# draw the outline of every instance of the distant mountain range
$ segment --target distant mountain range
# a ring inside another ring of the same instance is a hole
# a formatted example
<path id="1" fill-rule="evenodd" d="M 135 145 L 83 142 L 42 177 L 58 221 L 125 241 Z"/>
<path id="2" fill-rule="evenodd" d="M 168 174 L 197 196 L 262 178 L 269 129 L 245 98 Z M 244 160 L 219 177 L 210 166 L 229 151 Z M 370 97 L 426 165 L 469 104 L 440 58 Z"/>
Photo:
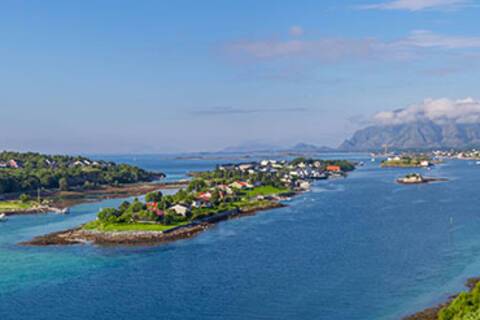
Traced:
<path id="1" fill-rule="evenodd" d="M 237 146 L 232 147 L 228 147 L 220 151 L 222 153 L 249 153 L 256 152 L 254 153 L 268 152 L 280 152 L 303 153 L 312 153 L 331 152 L 337 150 L 329 147 L 321 146 L 317 146 L 312 144 L 300 143 L 293 146 L 287 146 L 289 147 L 265 144 L 255 143 L 248 143 Z"/>
<path id="2" fill-rule="evenodd" d="M 391 149 L 423 149 L 446 148 L 459 148 L 476 147 L 480 146 L 480 123 L 458 123 L 454 121 L 445 121 L 441 123 L 426 120 L 414 122 L 392 125 L 374 125 L 357 131 L 351 138 L 344 141 L 339 148 L 341 151 L 357 151 L 380 150 L 385 144 Z"/>

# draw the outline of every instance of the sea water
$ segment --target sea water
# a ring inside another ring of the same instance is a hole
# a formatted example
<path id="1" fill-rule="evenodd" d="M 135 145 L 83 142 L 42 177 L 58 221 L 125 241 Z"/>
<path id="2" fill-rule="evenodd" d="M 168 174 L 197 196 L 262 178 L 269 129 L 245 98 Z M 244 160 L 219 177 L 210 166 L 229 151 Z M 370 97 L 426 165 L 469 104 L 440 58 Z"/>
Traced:
<path id="1" fill-rule="evenodd" d="M 407 186 L 396 184 L 395 179 L 411 171 L 407 169 L 380 169 L 377 163 L 366 161 L 365 165 L 343 179 L 316 182 L 311 191 L 289 201 L 287 207 L 263 212 L 254 216 L 223 222 L 194 238 L 156 247 L 101 247 L 86 245 L 50 247 L 23 247 L 16 244 L 38 235 L 74 227 L 93 219 L 99 209 L 120 204 L 121 199 L 75 206 L 67 216 L 51 214 L 8 217 L 8 221 L 0 224 L 0 319 L 130 319 L 290 319 L 362 320 L 383 319 L 399 319 L 405 315 L 435 304 L 463 288 L 463 283 L 468 277 L 480 275 L 480 168 L 469 161 L 448 161 L 423 175 L 449 178 L 449 182 Z M 154 156 L 121 156 L 108 159 L 136 164 L 149 170 L 164 170 L 172 180 L 185 177 L 189 170 L 209 170 L 223 160 L 179 160 Z"/>

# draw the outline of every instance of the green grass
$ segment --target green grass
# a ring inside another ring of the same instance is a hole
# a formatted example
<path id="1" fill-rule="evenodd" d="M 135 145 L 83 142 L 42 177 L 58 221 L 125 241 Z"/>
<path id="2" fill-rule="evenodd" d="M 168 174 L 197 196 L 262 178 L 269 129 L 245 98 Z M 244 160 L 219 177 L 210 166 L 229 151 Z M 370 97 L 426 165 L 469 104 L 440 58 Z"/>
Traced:
<path id="1" fill-rule="evenodd" d="M 253 197 L 261 195 L 264 196 L 274 195 L 284 193 L 290 191 L 287 189 L 282 189 L 271 186 L 261 186 L 255 188 L 251 190 L 246 191 L 246 195 L 249 197 Z"/>
<path id="2" fill-rule="evenodd" d="M 475 320 L 480 319 L 480 284 L 477 284 L 474 289 L 470 292 L 463 292 L 457 297 L 447 306 L 442 309 L 437 317 L 441 320 Z"/>
<path id="3" fill-rule="evenodd" d="M 98 221 L 93 221 L 83 226 L 83 229 L 89 230 L 93 230 L 109 232 L 135 231 L 164 231 L 178 226 L 187 224 L 189 222 L 185 222 L 172 225 L 150 224 L 135 223 L 129 224 L 124 223 L 120 224 L 119 223 L 115 224 L 105 224 Z"/>
<path id="4" fill-rule="evenodd" d="M 31 201 L 24 203 L 20 201 L 0 201 L 0 211 L 8 211 L 23 210 L 31 208 L 37 203 L 32 201 Z"/>

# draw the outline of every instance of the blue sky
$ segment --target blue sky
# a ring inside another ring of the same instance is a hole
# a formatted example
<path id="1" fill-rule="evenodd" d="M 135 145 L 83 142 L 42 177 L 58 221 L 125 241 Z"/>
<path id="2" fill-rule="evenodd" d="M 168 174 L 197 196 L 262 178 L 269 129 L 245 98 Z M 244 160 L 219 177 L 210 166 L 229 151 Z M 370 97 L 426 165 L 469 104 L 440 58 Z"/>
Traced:
<path id="1" fill-rule="evenodd" d="M 0 128 L 0 149 L 32 150 L 48 152 L 117 153 L 134 153 L 218 150 L 224 147 L 252 141 L 273 144 L 293 144 L 299 142 L 336 146 L 354 131 L 368 123 L 375 114 L 417 104 L 427 99 L 476 99 L 480 61 L 479 1 L 447 0 L 403 0 L 313 1 L 245 0 L 239 1 L 151 0 L 55 1 L 49 0 L 27 1 L 0 1 L 0 105 L 3 122 Z"/>

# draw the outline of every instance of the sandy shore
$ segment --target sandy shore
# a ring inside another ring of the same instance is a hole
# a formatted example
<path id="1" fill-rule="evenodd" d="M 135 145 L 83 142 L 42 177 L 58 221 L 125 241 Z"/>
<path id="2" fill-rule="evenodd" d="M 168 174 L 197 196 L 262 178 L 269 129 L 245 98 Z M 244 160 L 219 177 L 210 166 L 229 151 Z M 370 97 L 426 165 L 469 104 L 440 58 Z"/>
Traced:
<path id="1" fill-rule="evenodd" d="M 32 240 L 20 244 L 20 245 L 33 246 L 68 245 L 83 244 L 87 243 L 99 245 L 117 245 L 136 246 L 155 245 L 193 237 L 198 234 L 210 228 L 219 222 L 244 216 L 253 215 L 261 211 L 282 207 L 286 206 L 276 202 L 272 202 L 265 206 L 255 208 L 248 210 L 237 210 L 219 214 L 199 221 L 195 221 L 188 225 L 165 231 L 136 231 L 106 232 L 87 230 L 82 229 L 81 227 L 73 229 L 57 232 L 42 236 L 37 237 Z"/>

